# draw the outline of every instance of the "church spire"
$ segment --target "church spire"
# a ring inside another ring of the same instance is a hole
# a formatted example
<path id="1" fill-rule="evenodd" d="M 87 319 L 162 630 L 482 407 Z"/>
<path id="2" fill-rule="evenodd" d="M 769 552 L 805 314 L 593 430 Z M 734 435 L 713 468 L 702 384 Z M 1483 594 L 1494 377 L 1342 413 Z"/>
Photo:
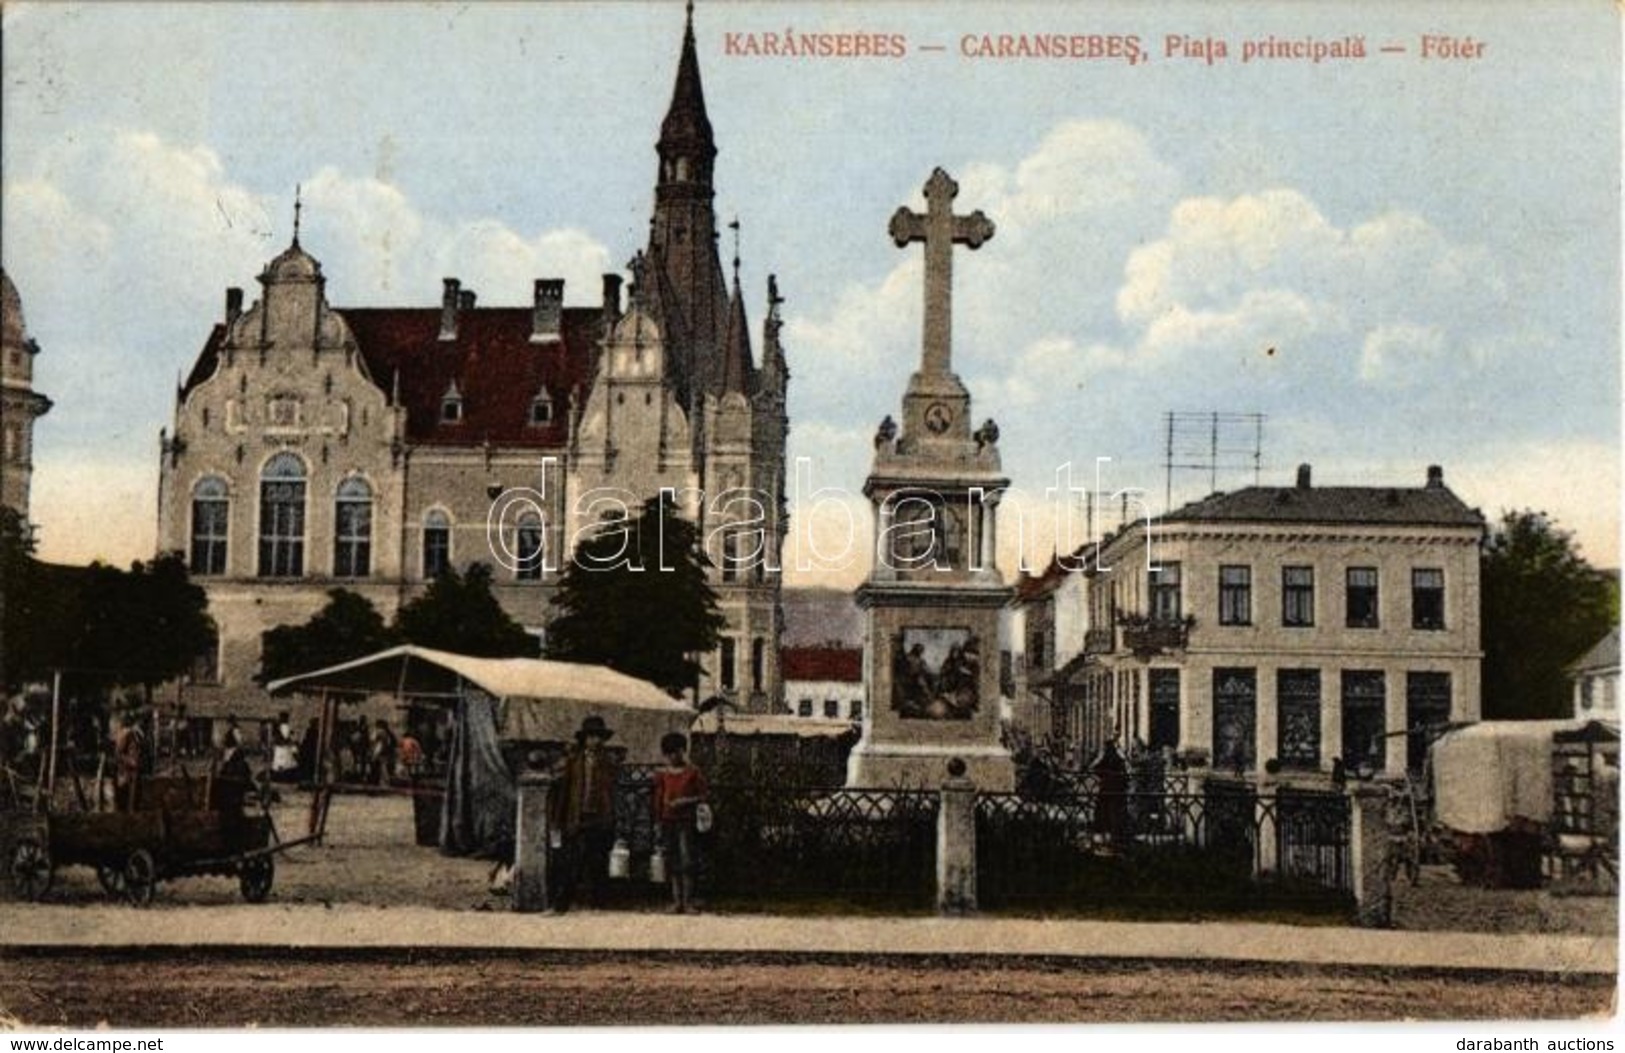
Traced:
<path id="1" fill-rule="evenodd" d="M 657 150 L 661 161 L 660 183 L 661 187 L 686 186 L 708 192 L 711 186 L 712 164 L 717 152 L 705 104 L 693 26 L 693 6 L 689 3 L 680 58 L 670 106 L 662 124 Z"/>
<path id="2" fill-rule="evenodd" d="M 736 273 L 729 304 L 729 313 L 723 349 L 722 371 L 719 380 L 719 394 L 737 393 L 751 395 L 753 366 L 749 332 L 740 285 Z"/>

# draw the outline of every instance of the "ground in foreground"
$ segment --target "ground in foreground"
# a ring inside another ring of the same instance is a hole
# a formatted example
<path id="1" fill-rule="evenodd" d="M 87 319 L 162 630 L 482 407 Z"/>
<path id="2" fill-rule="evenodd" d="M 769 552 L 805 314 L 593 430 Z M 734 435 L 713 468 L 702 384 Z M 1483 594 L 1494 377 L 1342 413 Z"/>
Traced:
<path id="1" fill-rule="evenodd" d="M 510 954 L 407 951 L 305 955 L 151 950 L 114 954 L 0 952 L 0 1021 L 26 1027 L 299 1027 L 546 1026 L 1012 1022 L 1025 1023 L 1511 1019 L 1572 1019 L 1611 1013 L 1615 986 L 1613 976 L 1561 976 L 1224 964 L 934 958 L 929 960 L 787 959 L 781 956 Z M 132 967 L 140 970 L 140 984 L 127 983 Z"/>

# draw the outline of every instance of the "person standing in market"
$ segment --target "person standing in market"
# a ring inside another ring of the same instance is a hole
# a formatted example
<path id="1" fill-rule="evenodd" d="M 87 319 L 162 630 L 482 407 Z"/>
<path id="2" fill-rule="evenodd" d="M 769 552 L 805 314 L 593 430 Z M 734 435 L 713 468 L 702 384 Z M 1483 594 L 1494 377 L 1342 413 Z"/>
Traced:
<path id="1" fill-rule="evenodd" d="M 662 738 L 660 748 L 667 764 L 655 773 L 652 797 L 654 817 L 657 822 L 673 897 L 672 912 L 680 914 L 695 911 L 694 891 L 698 859 L 698 818 L 701 805 L 707 804 L 709 790 L 703 772 L 687 759 L 688 740 L 682 733 L 672 732 Z"/>
<path id="2" fill-rule="evenodd" d="M 135 711 L 126 711 L 121 718 L 121 725 L 114 738 L 115 775 L 114 779 L 116 807 L 122 811 L 135 811 L 137 787 L 143 767 L 146 748 L 146 738 L 141 726 L 140 714 Z"/>
<path id="3" fill-rule="evenodd" d="M 565 757 L 552 803 L 552 826 L 561 833 L 560 858 L 561 878 L 554 907 L 560 914 L 570 909 L 585 886 L 589 905 L 599 907 L 606 901 L 609 858 L 615 831 L 615 790 L 619 772 L 618 758 L 605 747 L 613 734 L 601 716 L 589 715 L 583 721 Z"/>

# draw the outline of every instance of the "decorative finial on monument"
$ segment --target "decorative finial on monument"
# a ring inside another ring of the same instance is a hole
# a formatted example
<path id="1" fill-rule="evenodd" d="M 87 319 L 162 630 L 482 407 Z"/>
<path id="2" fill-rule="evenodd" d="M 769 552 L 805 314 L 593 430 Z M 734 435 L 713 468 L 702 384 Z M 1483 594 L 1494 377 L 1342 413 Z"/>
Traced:
<path id="1" fill-rule="evenodd" d="M 989 417 L 973 435 L 977 445 L 978 451 L 994 445 L 999 441 L 1000 431 L 995 421 Z"/>
<path id="2" fill-rule="evenodd" d="M 877 448 L 888 445 L 894 441 L 897 435 L 898 427 L 892 416 L 886 415 L 878 427 L 875 436 L 875 444 Z"/>
<path id="3" fill-rule="evenodd" d="M 302 202 L 302 184 L 296 184 L 296 198 L 294 208 L 294 219 L 292 244 L 298 247 L 301 222 Z"/>

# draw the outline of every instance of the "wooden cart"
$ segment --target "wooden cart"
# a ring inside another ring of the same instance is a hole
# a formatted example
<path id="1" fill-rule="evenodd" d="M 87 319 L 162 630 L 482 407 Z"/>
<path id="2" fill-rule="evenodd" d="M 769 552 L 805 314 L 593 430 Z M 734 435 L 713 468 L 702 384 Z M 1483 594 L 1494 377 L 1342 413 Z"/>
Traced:
<path id="1" fill-rule="evenodd" d="M 41 815 L 32 832 L 17 840 L 11 861 L 11 878 L 21 898 L 37 902 L 49 891 L 57 868 L 74 865 L 93 867 L 106 893 L 140 907 L 152 902 L 158 881 L 185 876 L 214 875 L 238 878 L 242 897 L 251 904 L 265 901 L 271 890 L 275 874 L 274 855 L 306 840 L 281 842 L 268 811 L 252 807 L 253 785 L 245 781 L 223 778 L 152 777 L 143 779 L 116 811 L 89 811 Z"/>

